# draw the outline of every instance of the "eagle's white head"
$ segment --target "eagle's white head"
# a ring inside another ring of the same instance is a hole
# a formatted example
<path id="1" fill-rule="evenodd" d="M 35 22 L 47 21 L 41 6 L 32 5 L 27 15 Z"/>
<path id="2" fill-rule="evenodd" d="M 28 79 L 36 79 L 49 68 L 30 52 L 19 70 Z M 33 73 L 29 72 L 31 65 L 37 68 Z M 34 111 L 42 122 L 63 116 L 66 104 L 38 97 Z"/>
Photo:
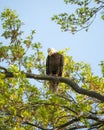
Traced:
<path id="1" fill-rule="evenodd" d="M 58 51 L 53 48 L 48 48 L 48 50 L 47 51 L 49 56 L 50 56 Z"/>

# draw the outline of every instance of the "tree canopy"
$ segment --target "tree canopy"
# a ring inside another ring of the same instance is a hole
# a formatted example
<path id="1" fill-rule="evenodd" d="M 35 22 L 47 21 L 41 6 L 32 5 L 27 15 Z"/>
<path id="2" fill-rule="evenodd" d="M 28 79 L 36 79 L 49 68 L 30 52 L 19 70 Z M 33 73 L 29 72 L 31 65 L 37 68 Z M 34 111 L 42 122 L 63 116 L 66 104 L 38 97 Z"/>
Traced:
<path id="1" fill-rule="evenodd" d="M 52 20 L 56 21 L 58 25 L 59 24 L 61 26 L 61 30 L 64 31 L 71 31 L 73 34 L 83 29 L 87 31 L 88 31 L 89 28 L 94 21 L 96 17 L 99 13 L 100 11 L 101 15 L 101 19 L 104 20 L 104 1 L 102 0 L 64 0 L 65 4 L 70 4 L 74 6 L 75 10 L 75 12 L 70 14 L 66 12 L 64 13 L 58 14 L 60 15 L 54 15 L 52 18 Z"/>
<path id="2" fill-rule="evenodd" d="M 63 77 L 54 77 L 45 75 L 45 61 L 46 59 L 44 54 L 42 51 L 42 46 L 40 42 L 34 42 L 34 34 L 37 32 L 34 30 L 32 30 L 29 35 L 25 37 L 24 31 L 22 31 L 22 27 L 24 23 L 20 20 L 16 12 L 10 9 L 5 9 L 1 14 L 1 19 L 3 31 L 1 37 L 3 42 L 0 42 L 0 129 L 3 130 L 48 130 L 72 130 L 86 128 L 91 129 L 95 129 L 104 130 L 104 95 L 103 97 L 104 89 L 104 76 L 100 77 L 93 74 L 91 67 L 87 63 L 74 61 L 72 57 L 67 55 L 68 48 L 59 51 L 59 53 L 63 54 L 65 61 Z M 58 88 L 58 92 L 54 93 L 51 92 L 48 87 L 48 80 L 59 80 L 60 82 Z"/>

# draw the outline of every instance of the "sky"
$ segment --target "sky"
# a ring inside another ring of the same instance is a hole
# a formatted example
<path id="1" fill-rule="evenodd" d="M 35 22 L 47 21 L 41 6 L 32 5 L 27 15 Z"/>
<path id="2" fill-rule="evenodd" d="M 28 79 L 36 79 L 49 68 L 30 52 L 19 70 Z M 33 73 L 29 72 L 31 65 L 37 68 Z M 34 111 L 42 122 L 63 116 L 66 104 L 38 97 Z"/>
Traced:
<path id="1" fill-rule="evenodd" d="M 55 22 L 51 20 L 51 17 L 56 14 L 64 13 L 65 12 L 69 12 L 69 13 L 73 11 L 73 6 L 69 5 L 65 5 L 64 0 L 0 0 L 0 13 L 3 12 L 4 8 L 8 8 L 12 9 L 16 11 L 19 17 L 25 24 L 23 28 L 25 33 L 25 35 L 29 35 L 31 31 L 31 30 L 35 29 L 36 33 L 34 37 L 34 41 L 36 42 L 40 42 L 41 43 L 43 48 L 42 49 L 45 55 L 47 55 L 47 49 L 51 47 L 54 48 L 59 51 L 66 48 L 70 48 L 68 55 L 72 56 L 75 61 L 78 62 L 84 61 L 86 63 L 90 64 L 93 71 L 95 75 L 101 75 L 101 70 L 99 65 L 100 61 L 104 60 L 104 43 L 103 45 L 104 38 L 103 40 L 104 32 L 104 22 L 101 18 L 100 13 L 96 18 L 96 19 L 89 29 L 89 31 L 87 32 L 83 30 L 83 31 L 78 32 L 74 35 L 69 32 L 63 32 L 60 30 L 60 26 L 55 23 Z M 2 33 L 1 31 L 0 34 Z"/>

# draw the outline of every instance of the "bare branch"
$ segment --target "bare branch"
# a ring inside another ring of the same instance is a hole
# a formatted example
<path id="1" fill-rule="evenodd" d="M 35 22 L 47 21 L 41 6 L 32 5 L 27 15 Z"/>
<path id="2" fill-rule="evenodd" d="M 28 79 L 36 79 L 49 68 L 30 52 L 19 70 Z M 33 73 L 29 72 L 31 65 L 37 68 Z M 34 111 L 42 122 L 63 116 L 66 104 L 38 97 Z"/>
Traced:
<path id="1" fill-rule="evenodd" d="M 5 70 L 3 71 L 7 72 L 7 69 L 1 66 L 0 65 L 0 70 Z"/>

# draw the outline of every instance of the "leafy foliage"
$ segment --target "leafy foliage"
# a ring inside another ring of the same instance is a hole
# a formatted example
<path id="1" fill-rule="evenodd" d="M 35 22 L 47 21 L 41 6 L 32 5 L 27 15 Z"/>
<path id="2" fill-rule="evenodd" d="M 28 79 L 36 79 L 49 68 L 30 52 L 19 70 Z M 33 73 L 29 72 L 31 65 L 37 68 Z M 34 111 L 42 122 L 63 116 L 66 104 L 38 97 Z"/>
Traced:
<path id="1" fill-rule="evenodd" d="M 3 26 L 4 31 L 2 35 L 2 38 L 6 39 L 7 43 L 1 43 L 0 46 L 0 106 L 0 129 L 3 130 L 34 130 L 40 129 L 43 130 L 51 130 L 55 129 L 60 130 L 58 129 L 68 130 L 86 128 L 93 129 L 95 128 L 100 130 L 104 130 L 104 103 L 96 99 L 89 97 L 85 95 L 81 95 L 72 90 L 71 87 L 64 83 L 60 83 L 57 93 L 53 93 L 49 90 L 48 85 L 48 81 L 41 82 L 41 84 L 27 78 L 24 72 L 33 73 L 37 73 L 45 77 L 45 56 L 41 50 L 42 48 L 41 43 L 37 42 L 35 44 L 33 41 L 33 36 L 36 30 L 32 30 L 29 36 L 24 39 L 22 37 L 24 33 L 21 29 L 23 24 L 14 11 L 10 9 L 5 9 L 1 14 L 2 28 Z M 88 90 L 92 90 L 100 94 L 104 94 L 104 80 L 103 76 L 101 77 L 96 76 L 92 73 L 90 65 L 83 62 L 75 62 L 72 57 L 67 55 L 68 47 L 64 50 L 60 50 L 60 53 L 64 55 L 65 63 L 63 77 L 68 78 L 75 82 L 82 88 Z M 13 74 L 13 77 L 9 78 L 4 75 L 8 72 Z"/>
<path id="2" fill-rule="evenodd" d="M 64 31 L 71 31 L 73 35 L 76 32 L 81 31 L 79 30 L 85 29 L 87 32 L 90 26 L 93 22 L 96 17 L 97 14 L 102 11 L 101 18 L 103 21 L 104 19 L 104 1 L 102 0 L 64 0 L 65 4 L 69 4 L 70 3 L 72 5 L 76 5 L 75 8 L 76 8 L 74 13 L 68 14 L 70 13 L 62 13 L 58 15 L 54 15 L 52 18 L 52 20 L 56 21 L 58 25 L 59 24 L 61 26 L 61 30 Z"/>

